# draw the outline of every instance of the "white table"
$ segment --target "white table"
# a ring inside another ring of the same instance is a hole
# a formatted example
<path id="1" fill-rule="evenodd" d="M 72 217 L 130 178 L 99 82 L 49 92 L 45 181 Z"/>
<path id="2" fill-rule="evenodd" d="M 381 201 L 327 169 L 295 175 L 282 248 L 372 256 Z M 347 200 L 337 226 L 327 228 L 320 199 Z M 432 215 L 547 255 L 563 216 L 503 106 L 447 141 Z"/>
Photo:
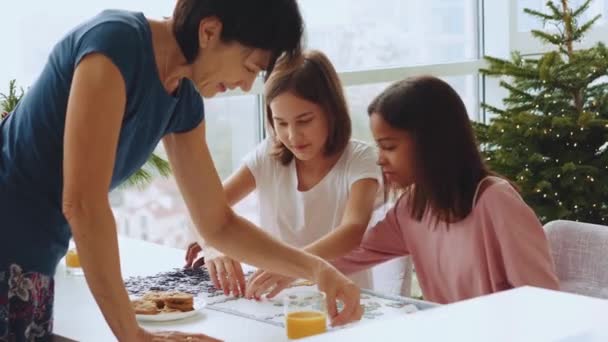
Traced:
<path id="1" fill-rule="evenodd" d="M 62 260 L 58 268 L 55 278 L 54 333 L 59 337 L 81 341 L 111 341 L 116 339 L 106 323 L 89 290 L 84 277 L 66 275 L 65 266 Z M 205 309 L 195 317 L 177 321 L 157 323 L 139 323 L 148 330 L 177 330 L 187 332 L 203 333 L 227 341 L 262 341 L 266 342 L 281 341 L 288 341 L 284 328 L 258 321 L 210 309 Z M 123 277 L 151 275 L 181 267 L 185 264 L 185 251 L 127 238 L 119 238 L 119 245 Z M 421 310 L 430 307 L 430 303 L 412 300 Z"/>
<path id="2" fill-rule="evenodd" d="M 340 330 L 302 340 L 311 341 L 438 341 L 526 341 L 593 342 L 608 341 L 608 301 L 528 287 L 517 289 L 420 312 L 400 318 L 391 318 L 376 322 L 361 324 L 350 329 Z M 111 341 L 115 339 L 96 305 L 83 277 L 66 276 L 63 262 L 58 269 L 55 281 L 54 331 L 57 335 L 80 341 Z M 180 321 L 141 325 L 150 330 L 175 330 L 204 333 L 227 341 L 287 341 L 284 329 L 265 323 L 213 310 L 203 310 L 200 316 Z M 120 239 L 121 265 L 124 277 L 152 275 L 184 265 L 184 251 L 130 239 Z"/>
<path id="3" fill-rule="evenodd" d="M 344 341 L 354 342 L 361 341 L 434 341 L 499 342 L 503 341 L 532 342 L 556 341 L 561 342 L 608 342 L 608 301 L 554 291 L 530 287 L 523 287 L 507 291 L 477 298 L 420 312 L 413 315 L 385 320 L 363 325 L 345 330 L 331 332 L 301 340 L 309 342 Z"/>
<path id="4" fill-rule="evenodd" d="M 54 334 L 78 341 L 112 341 L 116 339 L 107 325 L 90 292 L 84 278 L 75 276 L 66 276 L 64 264 L 60 263 L 55 279 Z M 284 329 L 264 323 L 212 310 L 202 310 L 201 315 L 192 318 L 173 322 L 157 323 L 140 324 L 148 330 L 175 330 L 204 333 L 226 341 L 288 341 Z M 121 265 L 124 277 L 150 275 L 184 266 L 184 250 L 169 248 L 131 239 L 120 239 Z"/>

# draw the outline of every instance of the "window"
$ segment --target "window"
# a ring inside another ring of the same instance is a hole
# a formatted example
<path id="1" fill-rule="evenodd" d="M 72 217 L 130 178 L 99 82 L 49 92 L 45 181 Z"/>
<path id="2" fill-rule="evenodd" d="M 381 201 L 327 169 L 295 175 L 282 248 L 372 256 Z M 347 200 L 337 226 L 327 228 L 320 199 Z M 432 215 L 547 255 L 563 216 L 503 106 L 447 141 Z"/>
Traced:
<path id="1" fill-rule="evenodd" d="M 477 35 L 476 20 L 477 0 L 442 1 L 438 0 L 423 1 L 415 0 L 380 0 L 376 1 L 324 0 L 299 1 L 307 28 L 308 46 L 325 52 L 340 71 L 372 69 L 377 68 L 461 61 L 454 58 L 454 52 L 446 53 L 457 46 L 460 52 L 457 56 L 461 56 L 465 59 L 477 58 Z"/>
<path id="2" fill-rule="evenodd" d="M 256 146 L 260 138 L 260 127 L 258 113 L 258 97 L 250 95 L 242 95 L 205 100 L 206 124 L 206 133 L 207 141 L 220 177 L 225 180 L 241 163 L 246 154 Z"/>
<path id="3" fill-rule="evenodd" d="M 119 230 L 123 235 L 169 245 L 183 247 L 193 240 L 189 228 L 191 224 L 188 212 L 173 178 L 165 179 L 157 178 L 143 189 L 119 189 L 112 194 L 114 211 Z M 246 154 L 254 148 L 259 140 L 259 131 L 254 127 L 258 126 L 257 97 L 250 95 L 221 97 L 205 101 L 205 117 L 207 141 L 218 172 L 221 178 L 225 179 L 238 167 Z M 255 220 L 257 213 L 254 197 L 250 196 L 238 206 L 238 212 Z M 162 145 L 157 148 L 157 154 L 166 158 Z"/>
<path id="4" fill-rule="evenodd" d="M 353 128 L 353 137 L 357 139 L 372 142 L 374 141 L 369 128 L 367 108 L 372 99 L 393 82 L 385 82 L 383 83 L 370 84 L 346 87 L 346 95 L 351 113 Z M 442 78 L 452 86 L 459 94 L 465 103 L 469 114 L 472 119 L 478 119 L 478 106 L 477 75 L 470 76 L 448 77 Z"/>
<path id="5" fill-rule="evenodd" d="M 174 2 L 166 1 L 127 0 L 114 0 L 75 1 L 67 0 L 43 1 L 33 0 L 24 0 L 20 1 L 3 1 L 0 5 L 0 30 L 7 33 L 2 37 L 3 47 L 0 68 L 0 92 L 4 93 L 8 87 L 8 80 L 16 79 L 19 84 L 26 88 L 34 82 L 42 69 L 49 53 L 56 42 L 74 27 L 83 21 L 94 16 L 105 9 L 116 8 L 143 12 L 147 16 L 151 18 L 161 18 L 172 14 Z"/>

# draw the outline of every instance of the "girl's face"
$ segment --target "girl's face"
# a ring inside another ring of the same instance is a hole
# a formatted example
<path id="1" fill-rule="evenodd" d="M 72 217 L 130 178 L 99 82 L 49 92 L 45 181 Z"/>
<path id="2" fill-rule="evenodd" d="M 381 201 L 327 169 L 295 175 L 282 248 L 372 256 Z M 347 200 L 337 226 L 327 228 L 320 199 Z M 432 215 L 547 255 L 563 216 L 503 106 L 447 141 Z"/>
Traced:
<path id="1" fill-rule="evenodd" d="M 383 174 L 388 182 L 399 187 L 404 188 L 414 183 L 414 147 L 413 140 L 410 135 L 404 130 L 394 128 L 387 123 L 379 113 L 372 113 L 370 117 L 370 127 L 375 140 L 379 149 L 378 156 L 378 165 L 381 166 Z"/>
<path id="2" fill-rule="evenodd" d="M 272 119 L 274 128 L 276 135 L 280 142 L 290 150 L 297 159 L 304 161 L 312 160 L 318 157 L 322 157 L 325 150 L 328 134 L 328 125 L 326 114 L 318 104 L 303 99 L 290 92 L 286 92 L 279 95 L 272 100 L 269 105 L 273 115 Z"/>

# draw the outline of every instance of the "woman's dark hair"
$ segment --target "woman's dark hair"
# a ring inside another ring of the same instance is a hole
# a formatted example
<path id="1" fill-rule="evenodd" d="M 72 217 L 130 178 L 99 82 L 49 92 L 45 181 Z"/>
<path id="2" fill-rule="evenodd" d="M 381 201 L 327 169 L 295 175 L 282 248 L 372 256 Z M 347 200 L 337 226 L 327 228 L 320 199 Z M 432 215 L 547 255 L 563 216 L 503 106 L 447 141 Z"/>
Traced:
<path id="1" fill-rule="evenodd" d="M 414 183 L 404 195 L 409 197 L 412 217 L 420 221 L 429 208 L 439 221 L 456 222 L 465 218 L 472 211 L 474 194 L 481 179 L 491 174 L 482 159 L 464 103 L 454 89 L 447 83 L 435 77 L 427 76 L 410 78 L 394 83 L 374 99 L 368 107 L 368 114 L 380 115 L 388 124 L 394 128 L 406 131 L 412 137 L 414 149 L 413 155 Z"/>
<path id="2" fill-rule="evenodd" d="M 325 54 L 316 50 L 311 50 L 303 53 L 301 57 L 290 61 L 282 58 L 277 62 L 277 66 L 265 84 L 265 101 L 269 104 L 281 94 L 289 92 L 298 97 L 316 104 L 322 108 L 328 124 L 328 136 L 325 146 L 325 155 L 330 156 L 344 151 L 351 137 L 351 121 L 341 82 L 335 69 Z M 279 141 L 276 138 L 273 154 L 283 165 L 289 164 L 293 159 L 293 153 Z M 273 115 L 270 106 L 267 104 L 267 123 L 274 132 Z"/>
<path id="3" fill-rule="evenodd" d="M 296 0 L 266 0 L 262 1 L 244 0 L 177 0 L 173 15 L 173 31 L 182 52 L 188 63 L 193 63 L 198 54 L 199 48 L 199 37 L 198 33 L 200 21 L 205 18 L 215 16 L 222 22 L 223 27 L 220 38 L 227 43 L 235 41 L 249 47 L 271 51 L 271 58 L 266 75 L 270 74 L 278 57 L 285 54 L 289 57 L 298 56 L 301 50 L 301 41 L 304 30 L 302 18 Z"/>

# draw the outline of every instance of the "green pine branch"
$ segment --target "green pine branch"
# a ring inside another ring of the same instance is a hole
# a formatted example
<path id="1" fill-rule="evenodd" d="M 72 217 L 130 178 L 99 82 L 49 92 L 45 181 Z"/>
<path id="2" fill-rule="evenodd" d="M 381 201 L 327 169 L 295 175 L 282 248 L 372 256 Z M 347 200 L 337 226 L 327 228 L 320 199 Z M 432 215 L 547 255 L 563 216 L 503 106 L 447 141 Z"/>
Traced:
<path id="1" fill-rule="evenodd" d="M 601 17 L 602 16 L 598 14 L 588 22 L 579 27 L 574 34 L 573 39 L 574 41 L 578 41 L 582 39 L 582 38 Z"/>
<path id="2" fill-rule="evenodd" d="M 525 8 L 523 13 L 539 18 L 543 20 L 543 24 L 545 22 L 552 21 L 558 19 L 555 15 L 547 14 L 546 14 L 542 12 L 527 8 Z"/>
<path id="3" fill-rule="evenodd" d="M 559 9 L 553 2 L 554 1 L 547 1 L 546 6 L 549 8 L 556 20 L 560 20 L 563 16 L 562 10 Z"/>
<path id="4" fill-rule="evenodd" d="M 16 106 L 23 96 L 24 92 L 23 88 L 17 89 L 16 80 L 9 80 L 9 89 L 8 94 L 0 93 L 0 105 L 2 116 L 2 118 L 6 117 Z"/>
<path id="5" fill-rule="evenodd" d="M 171 171 L 170 164 L 164 159 L 153 153 L 148 161 L 151 167 L 157 171 L 159 175 L 165 178 L 169 177 L 171 175 Z"/>
<path id="6" fill-rule="evenodd" d="M 586 0 L 584 3 L 579 6 L 580 7 L 572 11 L 572 16 L 573 18 L 577 18 L 581 16 L 585 11 L 589 9 L 590 3 L 591 5 L 592 0 Z"/>
<path id="7" fill-rule="evenodd" d="M 145 188 L 154 178 L 156 176 L 160 176 L 167 179 L 171 174 L 170 164 L 165 160 L 159 156 L 153 153 L 150 156 L 142 168 L 138 170 L 125 181 L 120 187 L 123 188 L 135 187 L 141 189 Z"/>
<path id="8" fill-rule="evenodd" d="M 532 36 L 533 36 L 539 39 L 545 43 L 547 43 L 558 46 L 563 44 L 564 40 L 562 35 L 544 32 L 539 30 L 532 30 L 531 32 Z"/>

